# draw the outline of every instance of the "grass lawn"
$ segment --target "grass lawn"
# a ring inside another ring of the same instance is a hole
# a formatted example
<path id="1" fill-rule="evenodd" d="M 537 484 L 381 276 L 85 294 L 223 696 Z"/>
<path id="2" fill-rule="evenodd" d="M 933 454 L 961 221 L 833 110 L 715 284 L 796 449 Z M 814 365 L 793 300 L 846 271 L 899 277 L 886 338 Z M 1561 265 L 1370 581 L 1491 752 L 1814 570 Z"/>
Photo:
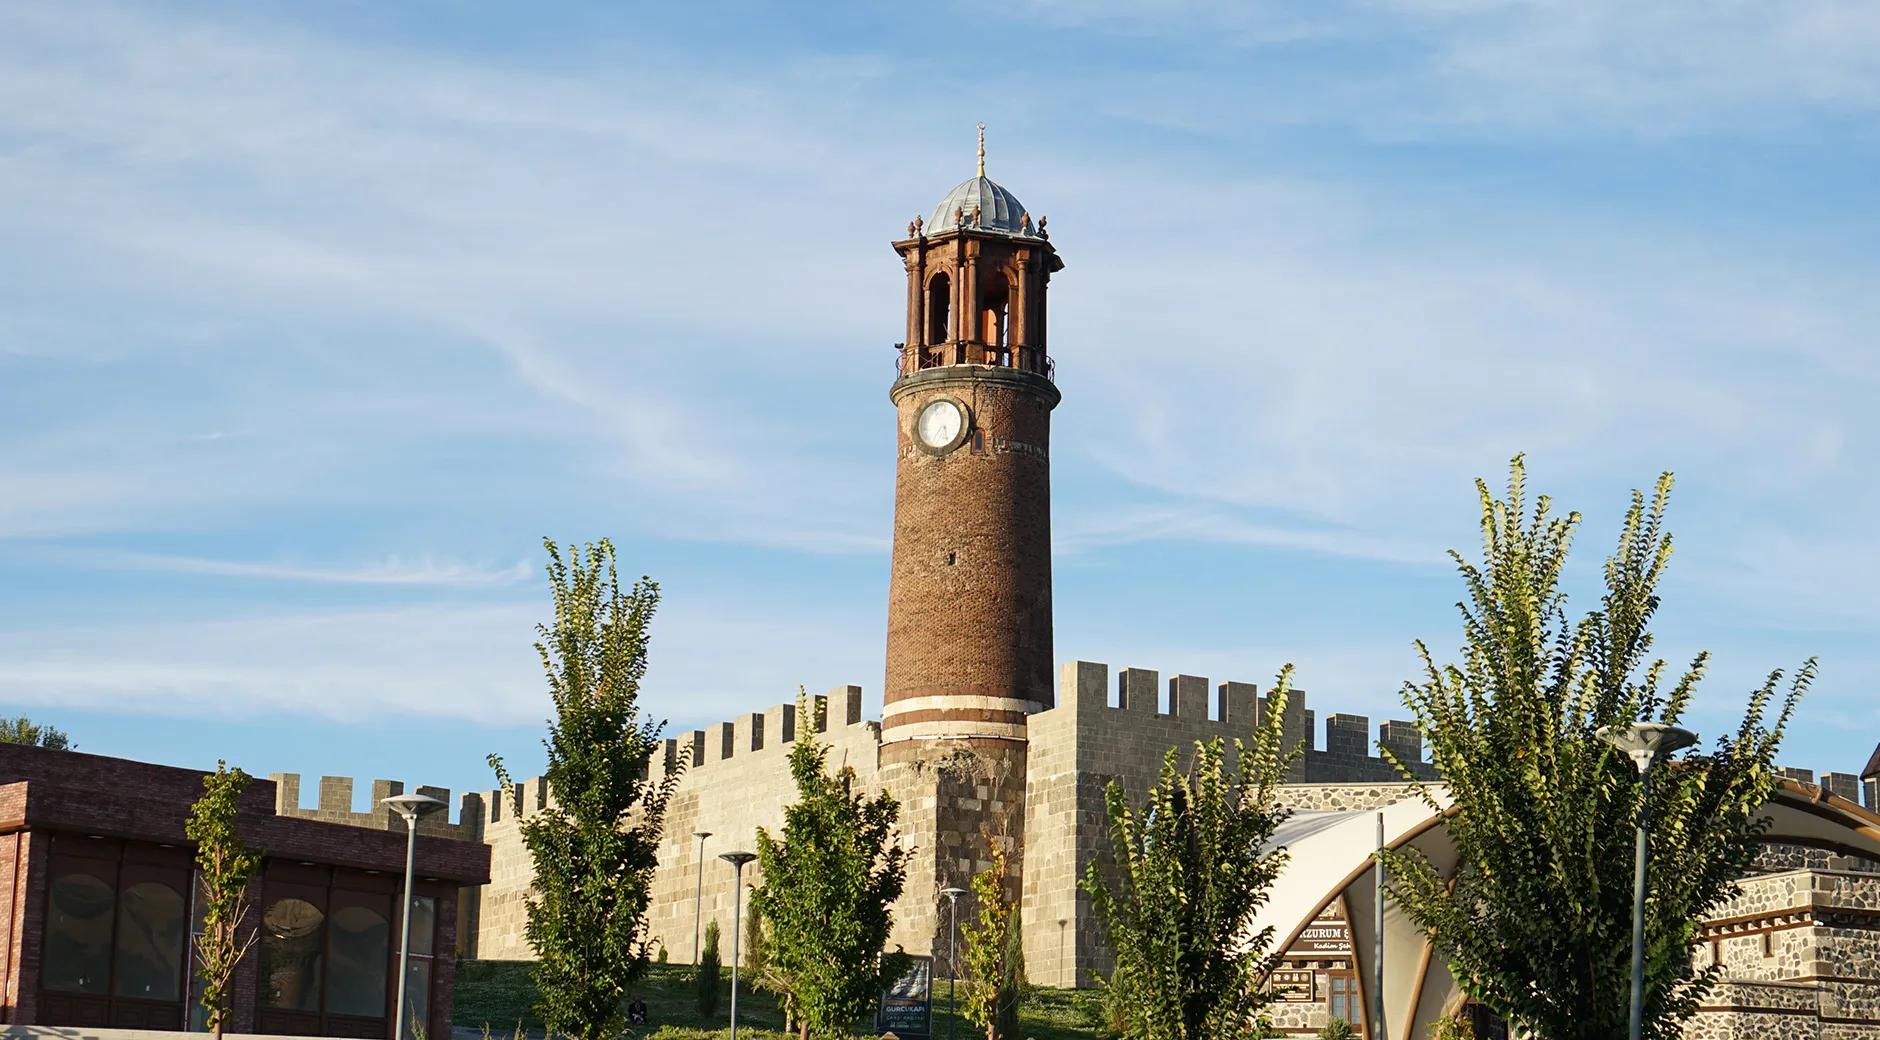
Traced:
<path id="1" fill-rule="evenodd" d="M 527 962 L 465 960 L 458 964 L 454 1011 L 455 1026 L 483 1028 L 507 1040 L 520 1023 L 525 1030 L 539 1031 L 543 1025 L 531 1008 L 536 997 Z M 729 970 L 715 1021 L 707 1021 L 698 1015 L 690 965 L 652 965 L 639 994 L 648 1006 L 650 1035 L 661 1040 L 701 1040 L 728 1034 Z M 1080 1008 L 1090 1000 L 1076 991 L 1038 988 L 1022 1008 L 1019 1040 L 1093 1040 L 1098 1035 Z M 774 996 L 741 988 L 739 1004 L 740 1036 L 756 1040 L 783 1040 L 782 1021 Z M 945 981 L 936 986 L 935 1038 L 948 1036 Z M 962 1019 L 956 1025 L 956 1040 L 974 1040 L 982 1035 Z"/>

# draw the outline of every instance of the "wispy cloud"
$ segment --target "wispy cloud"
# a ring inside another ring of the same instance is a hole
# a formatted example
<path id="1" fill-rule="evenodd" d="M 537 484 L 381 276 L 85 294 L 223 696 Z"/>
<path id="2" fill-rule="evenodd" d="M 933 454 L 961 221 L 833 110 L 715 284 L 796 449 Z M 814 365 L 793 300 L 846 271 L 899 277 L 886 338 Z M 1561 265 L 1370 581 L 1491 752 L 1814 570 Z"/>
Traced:
<path id="1" fill-rule="evenodd" d="M 535 576 L 536 568 L 526 560 L 507 567 L 494 568 L 475 566 L 458 561 L 424 558 L 407 560 L 395 558 L 349 567 L 318 566 L 275 561 L 240 561 L 148 553 L 110 551 L 86 555 L 91 566 L 286 582 L 346 585 L 383 585 L 462 589 L 509 587 Z"/>
<path id="2" fill-rule="evenodd" d="M 1245 521 L 1215 506 L 1189 507 L 1167 505 L 1147 507 L 1117 507 L 1069 516 L 1054 532 L 1054 549 L 1062 556 L 1089 555 L 1108 547 L 1149 542 L 1179 541 L 1256 546 L 1383 562 L 1443 566 L 1449 562 L 1442 548 L 1435 543 L 1421 544 L 1409 539 L 1324 527 L 1293 526 Z"/>
<path id="3" fill-rule="evenodd" d="M 35 708 L 103 709 L 199 718 L 312 716 L 370 724 L 387 719 L 450 718 L 493 725 L 535 723 L 548 713 L 546 689 L 533 646 L 545 607 L 521 601 L 477 604 L 423 603 L 394 608 L 292 609 L 259 606 L 242 616 L 160 617 L 137 614 L 106 623 L 16 626 L 0 632 L 0 703 Z M 651 665 L 642 688 L 642 710 L 684 725 L 701 725 L 792 699 L 798 683 L 818 689 L 852 681 L 878 687 L 879 624 L 842 605 L 816 610 L 766 594 L 740 604 L 681 594 L 672 596 L 654 620 Z M 727 657 L 725 646 L 745 650 Z"/>
<path id="4" fill-rule="evenodd" d="M 747 703 L 732 691 L 868 678 L 879 669 L 880 568 L 892 515 L 888 345 L 899 336 L 902 270 L 881 243 L 970 167 L 972 109 L 996 110 L 994 172 L 1051 223 L 1070 266 L 1051 286 L 1053 348 L 1065 397 L 1052 431 L 1058 548 L 1087 562 L 1173 545 L 1265 546 L 1297 571 L 1336 561 L 1376 562 L 1379 587 L 1417 577 L 1473 529 L 1468 482 L 1528 450 L 1539 482 L 1596 511 L 1668 465 L 1695 496 L 1678 529 L 1708 612 L 1759 630 L 1830 626 L 1870 642 L 1876 622 L 1857 556 L 1880 496 L 1866 471 L 1880 444 L 1869 406 L 1880 379 L 1868 191 L 1849 179 L 1813 212 L 1790 215 L 1835 170 L 1865 168 L 1878 29 L 1857 4 L 1698 5 L 1412 0 L 1279 6 L 1106 0 L 972 9 L 1054 29 L 1050 48 L 1026 32 L 990 32 L 982 45 L 1016 52 L 961 71 L 908 48 L 924 26 L 892 22 L 847 38 L 768 35 L 755 57 L 722 36 L 641 28 L 586 55 L 484 54 L 420 36 L 393 43 L 297 12 L 212 19 L 193 9 L 82 3 L 0 9 L 0 195 L 31 201 L 0 214 L 0 538 L 112 544 L 138 570 L 250 581 L 253 627 L 215 618 L 137 632 L 35 629 L 16 644 L 5 695 L 165 706 L 243 703 L 352 712 L 397 688 L 436 711 L 510 711 L 489 652 L 521 616 L 286 617 L 303 586 L 502 591 L 518 572 L 500 566 L 542 531 L 606 532 L 672 555 L 722 555 L 770 612 L 698 620 L 667 640 L 673 688 Z M 1758 132 L 1838 143 L 1832 159 L 1796 174 Z M 396 620 L 433 634 L 394 654 L 370 636 Z M 1059 600 L 1069 608 L 1093 567 L 1062 569 Z M 1355 636 L 1323 640 L 1327 657 L 1369 658 Z M 1066 650 L 1098 630 L 1089 618 L 1059 626 Z M 326 555 L 332 526 L 354 533 L 341 557 Z M 1414 632 L 1377 632 L 1385 660 Z M 1792 574 L 1805 593 L 1762 596 Z"/>
<path id="5" fill-rule="evenodd" d="M 1035 0 L 1025 4 L 975 4 L 983 17 L 1025 20 L 1068 30 L 1153 39 L 1184 52 L 1215 55 L 1223 47 L 1259 50 L 1282 60 L 1289 50 L 1309 48 L 1322 59 L 1304 71 L 1285 66 L 1286 75 L 1252 73 L 1258 92 L 1228 103 L 1215 84 L 1153 74 L 1136 76 L 1138 90 L 1115 101 L 1117 110 L 1152 123 L 1181 124 L 1201 132 L 1230 132 L 1233 114 L 1258 122 L 1354 125 L 1383 138 L 1412 139 L 1446 136 L 1472 127 L 1554 138 L 1586 130 L 1619 130 L 1647 137 L 1797 127 L 1818 114 L 1872 113 L 1880 100 L 1880 11 L 1856 0 L 1797 0 L 1787 3 L 1692 4 L 1673 0 L 1343 0 L 1310 5 L 1251 4 L 1204 0 Z M 1171 105 L 1170 93 L 1192 92 L 1193 106 Z M 1240 103 L 1258 98 L 1250 112 Z"/>

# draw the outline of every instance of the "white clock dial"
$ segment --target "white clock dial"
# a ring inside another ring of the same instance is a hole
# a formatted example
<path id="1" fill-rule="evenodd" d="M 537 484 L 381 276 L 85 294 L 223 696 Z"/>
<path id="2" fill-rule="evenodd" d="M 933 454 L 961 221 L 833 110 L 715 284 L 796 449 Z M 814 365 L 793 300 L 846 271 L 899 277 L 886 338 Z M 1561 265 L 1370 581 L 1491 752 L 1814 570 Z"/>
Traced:
<path id="1" fill-rule="evenodd" d="M 959 438 L 965 423 L 965 417 L 960 406 L 952 400 L 939 399 L 930 402 L 921 410 L 916 421 L 916 433 L 923 444 L 930 448 L 945 448 L 955 443 Z"/>

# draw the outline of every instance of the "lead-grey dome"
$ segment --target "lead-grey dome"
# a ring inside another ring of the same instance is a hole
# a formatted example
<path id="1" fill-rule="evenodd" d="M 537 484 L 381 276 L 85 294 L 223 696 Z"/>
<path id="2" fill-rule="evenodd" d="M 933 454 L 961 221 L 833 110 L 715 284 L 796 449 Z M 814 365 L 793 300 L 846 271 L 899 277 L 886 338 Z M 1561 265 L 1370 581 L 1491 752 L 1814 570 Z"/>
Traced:
<path id="1" fill-rule="evenodd" d="M 1021 219 L 1026 209 L 1011 192 L 981 174 L 953 188 L 939 203 L 925 227 L 927 234 L 938 234 L 950 231 L 962 223 L 968 227 L 974 227 L 973 214 L 976 207 L 980 213 L 978 229 L 1017 234 L 1021 232 Z"/>

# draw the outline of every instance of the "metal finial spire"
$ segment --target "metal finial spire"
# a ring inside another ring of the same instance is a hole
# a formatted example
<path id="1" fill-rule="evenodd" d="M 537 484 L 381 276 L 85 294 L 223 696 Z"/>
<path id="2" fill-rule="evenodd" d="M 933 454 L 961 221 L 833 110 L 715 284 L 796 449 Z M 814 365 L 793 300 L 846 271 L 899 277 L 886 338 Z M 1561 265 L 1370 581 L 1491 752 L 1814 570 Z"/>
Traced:
<path id="1" fill-rule="evenodd" d="M 977 125 L 978 131 L 978 151 L 977 155 L 978 163 L 977 176 L 985 177 L 985 123 L 980 121 Z"/>

